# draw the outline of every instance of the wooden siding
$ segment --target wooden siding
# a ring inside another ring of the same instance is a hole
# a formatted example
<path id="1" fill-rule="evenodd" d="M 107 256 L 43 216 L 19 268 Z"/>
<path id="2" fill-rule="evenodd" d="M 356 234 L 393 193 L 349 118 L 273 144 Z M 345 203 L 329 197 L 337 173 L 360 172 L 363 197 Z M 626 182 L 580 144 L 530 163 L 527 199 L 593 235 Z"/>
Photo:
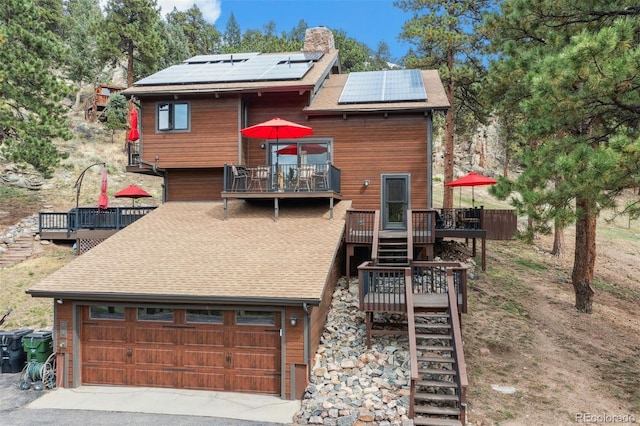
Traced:
<path id="1" fill-rule="evenodd" d="M 290 399 L 296 399 L 292 394 L 293 390 L 291 386 L 292 376 L 292 369 L 294 369 L 296 364 L 308 364 L 304 357 L 304 332 L 305 326 L 304 322 L 305 314 L 302 307 L 288 307 L 285 312 L 284 325 L 285 323 L 284 335 L 286 339 L 285 344 L 284 380 L 285 386 L 285 398 Z M 293 315 L 298 316 L 298 324 L 292 327 L 290 319 Z"/>
<path id="2" fill-rule="evenodd" d="M 141 135 L 142 145 L 142 159 L 146 162 L 155 163 L 159 169 L 221 167 L 226 163 L 234 163 L 238 161 L 238 148 L 239 138 L 238 119 L 239 103 L 238 96 L 233 96 L 216 98 L 212 96 L 188 99 L 179 99 L 174 102 L 187 101 L 190 105 L 190 130 L 185 132 L 156 132 L 156 111 L 158 99 L 145 99 L 142 105 L 142 131 Z"/>
<path id="3" fill-rule="evenodd" d="M 333 159 L 335 166 L 341 170 L 341 191 L 343 198 L 353 200 L 353 209 L 380 209 L 381 181 L 381 174 L 409 174 L 411 178 L 411 209 L 423 209 L 427 207 L 427 118 L 422 114 L 406 115 L 408 116 L 394 115 L 386 118 L 381 114 L 364 116 L 348 116 L 346 120 L 337 117 L 323 118 L 314 118 L 309 124 L 313 127 L 315 135 L 333 138 Z M 363 184 L 365 178 L 371 182 L 367 188 Z"/>
<path id="4" fill-rule="evenodd" d="M 56 322 L 54 329 L 54 343 L 56 347 L 54 349 L 57 353 L 56 357 L 57 367 L 57 386 L 62 387 L 73 387 L 73 377 L 74 373 L 73 366 L 74 339 L 73 304 L 69 301 L 63 301 L 63 304 L 54 303 L 55 316 Z M 61 335 L 61 331 L 65 327 L 61 327 L 61 322 L 66 322 L 66 337 Z"/>
<path id="5" fill-rule="evenodd" d="M 166 193 L 167 195 L 167 201 L 203 201 L 220 200 L 223 186 L 223 168 L 218 169 L 173 169 L 168 172 Z"/>
<path id="6" fill-rule="evenodd" d="M 313 128 L 314 135 L 299 139 L 309 141 L 319 139 L 332 141 L 333 164 L 341 170 L 341 193 L 344 199 L 353 199 L 353 208 L 362 209 L 380 209 L 381 174 L 409 174 L 411 178 L 411 209 L 427 209 L 427 124 L 429 118 L 422 113 L 394 113 L 385 118 L 383 113 L 364 115 L 348 115 L 346 119 L 341 116 L 313 117 L 308 121 L 302 111 L 305 96 L 281 94 L 266 94 L 261 97 L 245 98 L 249 110 L 248 125 L 253 125 L 274 117 L 276 110 L 278 116 Z M 260 148 L 261 141 L 252 139 L 243 145 L 245 150 L 243 157 L 250 166 L 260 165 L 268 163 L 268 152 Z M 371 184 L 365 188 L 363 184 L 366 178 Z"/>

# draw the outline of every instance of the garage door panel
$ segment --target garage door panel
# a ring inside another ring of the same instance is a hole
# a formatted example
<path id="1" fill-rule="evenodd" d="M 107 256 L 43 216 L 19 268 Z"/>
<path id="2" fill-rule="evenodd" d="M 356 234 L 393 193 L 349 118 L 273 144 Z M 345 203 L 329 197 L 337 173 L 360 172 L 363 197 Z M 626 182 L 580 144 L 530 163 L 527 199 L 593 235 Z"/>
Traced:
<path id="1" fill-rule="evenodd" d="M 101 363 L 97 365 L 85 365 L 82 371 L 83 383 L 86 384 L 99 384 L 122 385 L 127 385 L 127 374 L 126 369 L 120 368 L 107 367 Z"/>
<path id="2" fill-rule="evenodd" d="M 256 389 L 260 389 L 260 393 L 273 394 L 280 394 L 280 375 L 267 376 L 251 374 L 237 374 L 233 377 L 234 389 L 232 390 L 239 392 L 255 392 Z"/>
<path id="3" fill-rule="evenodd" d="M 233 356 L 233 368 L 236 369 L 264 370 L 265 371 L 279 371 L 280 365 L 280 357 L 272 353 L 260 353 L 236 351 Z"/>
<path id="4" fill-rule="evenodd" d="M 127 359 L 126 355 L 127 353 L 125 347 L 119 346 L 85 345 L 82 356 L 83 361 L 90 363 L 112 363 L 125 364 Z"/>
<path id="5" fill-rule="evenodd" d="M 135 343 L 140 344 L 150 344 L 159 345 L 164 344 L 169 345 L 173 345 L 177 343 L 177 330 L 172 328 L 154 327 L 141 326 L 139 322 L 135 329 Z"/>
<path id="6" fill-rule="evenodd" d="M 225 368 L 226 360 L 226 353 L 223 351 L 189 350 L 184 350 L 183 357 L 183 367 L 193 367 L 198 368 L 204 366 L 208 368 Z"/>
<path id="7" fill-rule="evenodd" d="M 184 382 L 189 384 L 188 388 L 191 389 L 225 391 L 225 371 L 199 371 L 197 372 L 184 372 Z"/>
<path id="8" fill-rule="evenodd" d="M 263 349 L 268 350 L 279 349 L 280 341 L 279 330 L 268 330 L 260 329 L 254 330 L 236 330 L 233 336 L 231 347 L 240 348 Z"/>
<path id="9" fill-rule="evenodd" d="M 189 346 L 221 347 L 224 347 L 224 330 L 222 326 L 218 326 L 218 329 L 200 329 L 194 330 L 192 329 L 184 330 L 182 336 L 182 341 L 184 345 Z"/>
<path id="10" fill-rule="evenodd" d="M 133 381 L 132 385 L 137 386 L 160 387 L 180 387 L 179 379 L 180 371 L 176 371 L 157 369 L 149 369 L 142 367 L 137 367 L 133 372 Z"/>
<path id="11" fill-rule="evenodd" d="M 134 363 L 138 366 L 160 366 L 164 367 L 175 366 L 177 365 L 177 354 L 175 350 L 171 349 L 162 349 L 154 347 L 147 348 L 136 348 L 134 351 Z"/>
<path id="12" fill-rule="evenodd" d="M 98 342 L 102 343 L 106 342 L 119 343 L 124 343 L 127 339 L 127 329 L 125 325 L 121 323 L 115 324 L 85 323 L 83 326 L 83 339 L 87 342 Z"/>

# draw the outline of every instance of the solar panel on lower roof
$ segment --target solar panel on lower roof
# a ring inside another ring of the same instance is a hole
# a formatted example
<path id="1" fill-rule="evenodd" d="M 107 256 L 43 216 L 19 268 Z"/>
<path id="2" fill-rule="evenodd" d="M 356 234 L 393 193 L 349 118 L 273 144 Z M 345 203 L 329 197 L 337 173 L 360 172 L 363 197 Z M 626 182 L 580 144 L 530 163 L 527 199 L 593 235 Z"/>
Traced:
<path id="1" fill-rule="evenodd" d="M 362 103 L 393 102 L 420 101 L 426 101 L 427 97 L 426 91 L 420 70 L 387 70 L 383 71 L 363 72 L 350 73 L 339 100 L 339 104 Z"/>
<path id="2" fill-rule="evenodd" d="M 233 60 L 241 61 L 246 60 L 259 55 L 259 53 L 236 53 L 232 54 L 225 54 L 203 55 L 199 55 L 185 60 L 184 63 L 196 63 L 219 62 L 230 62 Z"/>

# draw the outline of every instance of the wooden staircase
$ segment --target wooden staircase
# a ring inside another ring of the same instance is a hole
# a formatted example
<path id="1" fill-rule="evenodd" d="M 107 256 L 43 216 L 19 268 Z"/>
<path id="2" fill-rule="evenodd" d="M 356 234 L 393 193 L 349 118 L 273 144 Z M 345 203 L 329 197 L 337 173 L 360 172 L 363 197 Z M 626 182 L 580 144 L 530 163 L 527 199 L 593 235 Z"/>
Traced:
<path id="1" fill-rule="evenodd" d="M 409 244 L 406 231 L 379 231 L 378 234 L 377 254 L 375 258 L 378 266 L 392 266 L 403 267 L 408 266 L 413 254 L 410 253 Z"/>
<path id="2" fill-rule="evenodd" d="M 418 370 L 418 378 L 413 396 L 414 412 L 414 425 L 449 426 L 462 426 L 460 400 L 458 389 L 456 361 L 454 354 L 452 326 L 449 312 L 414 312 L 414 317 Z"/>

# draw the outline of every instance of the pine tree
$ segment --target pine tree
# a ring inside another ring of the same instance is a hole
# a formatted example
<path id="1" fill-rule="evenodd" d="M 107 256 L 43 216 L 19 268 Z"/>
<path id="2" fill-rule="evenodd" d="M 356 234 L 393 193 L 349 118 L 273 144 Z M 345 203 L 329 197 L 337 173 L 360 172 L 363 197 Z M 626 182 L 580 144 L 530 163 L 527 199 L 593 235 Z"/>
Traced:
<path id="1" fill-rule="evenodd" d="M 167 23 L 179 26 L 184 34 L 188 41 L 189 56 L 204 55 L 211 54 L 219 49 L 221 35 L 213 25 L 208 23 L 204 18 L 200 9 L 195 4 L 185 12 L 178 11 L 175 7 L 167 16 L 166 19 Z"/>
<path id="2" fill-rule="evenodd" d="M 59 153 L 53 143 L 54 138 L 71 138 L 66 125 L 66 108 L 60 103 L 70 92 L 68 87 L 52 72 L 63 63 L 65 53 L 60 38 L 46 28 L 55 27 L 55 22 L 49 21 L 51 10 L 43 10 L 38 1 L 32 0 L 3 0 L 0 4 L 0 118 L 3 136 L 0 141 L 4 155 L 10 160 L 27 162 L 32 165 L 46 177 L 50 177 L 53 170 L 59 161 Z"/>
<path id="3" fill-rule="evenodd" d="M 127 128 L 128 122 L 128 108 L 127 101 L 124 95 L 120 93 L 114 93 L 109 97 L 109 101 L 107 106 L 105 127 L 112 131 L 112 142 L 116 130 L 122 130 Z"/>
<path id="4" fill-rule="evenodd" d="M 575 249 L 572 276 L 576 310 L 591 313 L 594 293 L 593 281 L 596 255 L 596 220 L 604 209 L 616 208 L 616 200 L 623 190 L 637 186 L 640 181 L 640 120 L 638 115 L 640 102 L 640 77 L 637 65 L 640 61 L 640 10 L 624 1 L 602 3 L 594 7 L 593 2 L 579 0 L 558 2 L 513 0 L 503 3 L 503 15 L 498 18 L 495 34 L 499 34 L 503 55 L 496 69 L 510 73 L 497 76 L 496 80 L 506 80 L 509 74 L 517 83 L 517 94 L 505 89 L 507 95 L 526 118 L 520 132 L 536 144 L 519 156 L 525 171 L 512 183 L 502 183 L 519 192 L 519 198 L 513 201 L 519 210 L 529 213 L 540 227 L 549 223 L 576 224 Z M 628 205 L 625 212 L 637 216 L 639 212 L 637 205 Z"/>
<path id="5" fill-rule="evenodd" d="M 124 55 L 127 62 L 127 83 L 130 87 L 133 83 L 134 79 L 158 70 L 159 59 L 165 54 L 164 43 L 160 36 L 161 26 L 161 19 L 156 0 L 108 0 L 105 9 L 106 17 L 98 41 L 101 58 L 114 64 L 118 63 Z"/>
<path id="6" fill-rule="evenodd" d="M 240 48 L 241 44 L 242 37 L 241 30 L 232 11 L 229 17 L 223 36 L 223 51 L 226 53 L 231 53 L 238 52 Z"/>
<path id="7" fill-rule="evenodd" d="M 63 25 L 64 38 L 68 47 L 67 68 L 67 76 L 75 82 L 84 83 L 94 82 L 102 69 L 102 64 L 98 58 L 97 35 L 98 31 L 101 27 L 103 18 L 98 0 L 67 0 Z"/>

